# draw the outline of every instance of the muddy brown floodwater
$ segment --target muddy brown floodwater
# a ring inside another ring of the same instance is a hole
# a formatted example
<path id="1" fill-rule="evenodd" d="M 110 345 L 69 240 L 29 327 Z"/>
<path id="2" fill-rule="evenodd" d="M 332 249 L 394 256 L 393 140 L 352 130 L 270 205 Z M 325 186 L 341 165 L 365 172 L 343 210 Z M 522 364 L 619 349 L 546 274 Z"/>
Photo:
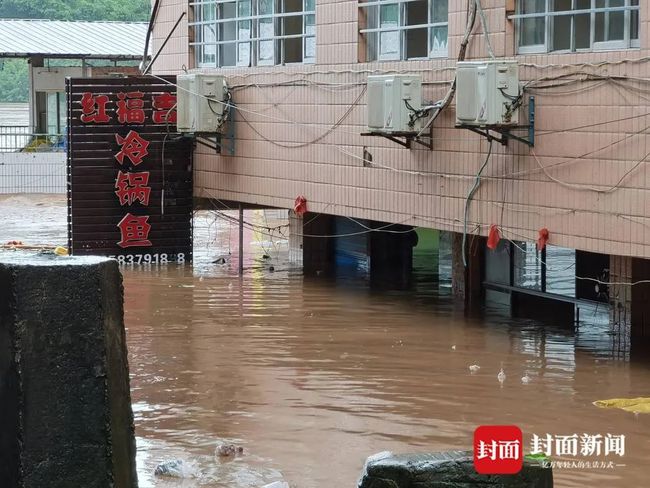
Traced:
<path id="1" fill-rule="evenodd" d="M 246 272 L 241 280 L 236 273 L 236 228 L 202 211 L 196 217 L 197 253 L 194 267 L 123 268 L 133 404 L 138 442 L 138 467 L 141 486 L 207 486 L 237 488 L 256 487 L 282 478 L 297 488 L 354 487 L 366 456 L 384 450 L 407 452 L 470 448 L 475 427 L 485 424 L 516 424 L 523 429 L 527 447 L 532 434 L 625 434 L 625 456 L 608 456 L 618 465 L 612 469 L 556 469 L 556 486 L 648 487 L 650 416 L 595 408 L 591 402 L 604 398 L 650 396 L 650 368 L 647 362 L 631 362 L 625 346 L 607 326 L 585 316 L 578 331 L 509 318 L 498 310 L 487 311 L 482 317 L 467 317 L 450 301 L 448 284 L 433 270 L 430 259 L 418 258 L 413 288 L 408 291 L 371 290 L 363 278 L 350 277 L 334 281 L 306 279 L 286 264 L 287 244 L 283 238 L 270 239 L 247 231 Z M 65 243 L 65 207 L 61 198 L 0 196 L 3 223 L 0 240 L 17 239 L 33 242 Z M 185 480 L 162 480 L 152 476 L 158 462 L 178 458 L 188 461 L 197 477 Z M 243 445 L 245 454 L 229 462 L 214 459 L 215 445 L 223 440 Z M 247 213 L 247 221 L 277 222 L 277 213 Z M 502 364 L 508 378 L 501 387 L 496 376 Z M 231 259 L 224 265 L 210 263 L 222 254 Z M 472 363 L 482 367 L 475 375 L 467 369 Z M 526 372 L 532 380 L 526 385 L 520 381 Z"/>

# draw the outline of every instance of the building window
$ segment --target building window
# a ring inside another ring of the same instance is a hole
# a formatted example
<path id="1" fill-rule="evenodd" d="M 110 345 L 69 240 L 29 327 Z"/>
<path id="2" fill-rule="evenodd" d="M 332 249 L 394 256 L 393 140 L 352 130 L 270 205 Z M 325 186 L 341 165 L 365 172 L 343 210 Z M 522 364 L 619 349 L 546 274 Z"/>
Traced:
<path id="1" fill-rule="evenodd" d="M 315 59 L 315 0 L 202 0 L 189 2 L 193 9 L 194 19 L 190 24 L 193 29 L 193 40 L 190 44 L 194 47 L 198 67 L 217 67 L 240 66 L 273 65 L 295 63 L 313 63 Z"/>
<path id="2" fill-rule="evenodd" d="M 448 53 L 447 45 L 448 35 L 448 0 L 361 0 L 359 4 L 360 10 L 360 33 L 364 51 L 362 55 L 365 61 L 384 60 L 425 59 L 432 57 L 446 57 Z"/>
<path id="3" fill-rule="evenodd" d="M 516 20 L 518 27 L 518 53 L 557 52 L 575 52 L 593 50 L 623 49 L 639 47 L 639 0 L 518 0 Z"/>

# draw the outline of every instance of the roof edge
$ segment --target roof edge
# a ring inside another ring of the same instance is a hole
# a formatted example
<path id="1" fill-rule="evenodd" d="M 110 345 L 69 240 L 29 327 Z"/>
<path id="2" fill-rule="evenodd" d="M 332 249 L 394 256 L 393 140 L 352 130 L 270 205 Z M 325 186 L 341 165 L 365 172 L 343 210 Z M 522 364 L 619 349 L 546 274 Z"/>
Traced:
<path id="1" fill-rule="evenodd" d="M 147 25 L 150 24 L 146 21 L 120 21 L 98 20 L 68 20 L 46 19 L 24 19 L 4 18 L 0 18 L 0 22 L 40 22 L 49 23 L 53 22 L 68 23 L 98 24 L 123 24 Z"/>

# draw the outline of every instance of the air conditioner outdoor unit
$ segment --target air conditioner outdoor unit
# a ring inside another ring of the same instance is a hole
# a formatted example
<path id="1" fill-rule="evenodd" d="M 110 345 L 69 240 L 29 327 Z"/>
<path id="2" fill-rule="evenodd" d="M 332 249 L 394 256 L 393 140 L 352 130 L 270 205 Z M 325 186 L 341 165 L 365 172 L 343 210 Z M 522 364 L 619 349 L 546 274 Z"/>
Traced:
<path id="1" fill-rule="evenodd" d="M 412 75 L 381 75 L 381 76 L 368 76 L 368 88 L 367 119 L 368 131 L 372 133 L 384 133 L 388 134 L 403 133 L 418 133 L 422 127 L 422 118 L 413 117 L 414 113 L 422 108 L 422 82 L 420 76 Z"/>
<path id="2" fill-rule="evenodd" d="M 178 87 L 177 94 L 177 131 L 181 133 L 217 133 L 222 125 L 227 114 L 228 88 L 224 76 L 218 75 L 197 73 L 178 75 L 177 80 Z"/>
<path id="3" fill-rule="evenodd" d="M 510 126 L 517 125 L 519 121 L 519 72 L 517 60 L 490 60 L 486 61 L 457 62 L 456 125 L 475 126 Z"/>

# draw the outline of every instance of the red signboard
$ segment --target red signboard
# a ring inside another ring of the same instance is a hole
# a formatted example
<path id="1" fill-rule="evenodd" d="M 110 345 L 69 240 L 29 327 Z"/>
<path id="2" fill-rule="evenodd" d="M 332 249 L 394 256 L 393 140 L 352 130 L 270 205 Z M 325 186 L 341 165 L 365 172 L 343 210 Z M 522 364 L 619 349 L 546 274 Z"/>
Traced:
<path id="1" fill-rule="evenodd" d="M 176 109 L 175 77 L 166 77 L 164 81 L 156 77 L 67 79 L 68 111 L 68 180 L 69 246 L 73 255 L 89 254 L 115 256 L 122 264 L 190 262 L 192 254 L 192 141 L 175 133 Z"/>

